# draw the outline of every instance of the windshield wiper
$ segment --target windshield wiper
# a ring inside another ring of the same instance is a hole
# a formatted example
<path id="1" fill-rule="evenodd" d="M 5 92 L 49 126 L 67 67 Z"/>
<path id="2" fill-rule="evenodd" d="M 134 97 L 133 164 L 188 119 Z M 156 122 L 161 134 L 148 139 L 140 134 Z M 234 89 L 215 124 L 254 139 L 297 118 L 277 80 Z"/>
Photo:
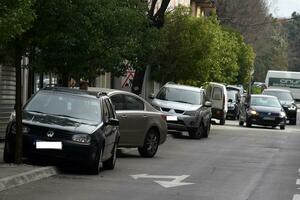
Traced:
<path id="1" fill-rule="evenodd" d="M 184 103 L 191 104 L 192 104 L 192 103 L 184 101 L 179 100 L 177 101 L 174 100 L 174 102 Z"/>
<path id="2" fill-rule="evenodd" d="M 39 111 L 31 110 L 24 110 L 27 112 L 32 112 L 42 114 L 47 114 L 47 113 Z"/>

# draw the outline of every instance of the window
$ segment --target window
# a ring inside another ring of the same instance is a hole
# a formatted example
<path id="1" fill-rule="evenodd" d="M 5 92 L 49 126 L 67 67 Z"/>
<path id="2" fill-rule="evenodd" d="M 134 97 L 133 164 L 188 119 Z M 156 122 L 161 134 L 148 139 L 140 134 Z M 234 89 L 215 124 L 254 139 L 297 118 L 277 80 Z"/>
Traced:
<path id="1" fill-rule="evenodd" d="M 109 119 L 114 118 L 115 118 L 112 106 L 111 105 L 111 104 L 108 99 L 105 99 L 105 102 L 107 106 L 108 110 L 108 115 Z"/>
<path id="2" fill-rule="evenodd" d="M 215 100 L 221 100 L 222 98 L 222 89 L 217 87 L 216 86 L 213 90 L 213 97 L 211 97 Z"/>
<path id="3" fill-rule="evenodd" d="M 124 101 L 126 106 L 126 110 L 144 110 L 144 105 L 143 101 L 142 101 L 139 99 L 135 97 L 129 95 L 125 95 L 125 101 Z"/>
<path id="4" fill-rule="evenodd" d="M 126 109 L 124 103 L 124 95 L 118 94 L 111 96 L 110 98 L 112 102 L 115 107 L 115 110 L 124 110 Z"/>

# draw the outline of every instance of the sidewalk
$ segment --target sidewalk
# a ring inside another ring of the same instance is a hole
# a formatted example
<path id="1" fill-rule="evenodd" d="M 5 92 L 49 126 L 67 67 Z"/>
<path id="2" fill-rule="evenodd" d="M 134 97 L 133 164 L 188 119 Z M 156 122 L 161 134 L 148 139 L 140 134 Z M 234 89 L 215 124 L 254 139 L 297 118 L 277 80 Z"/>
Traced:
<path id="1" fill-rule="evenodd" d="M 57 174 L 57 171 L 55 167 L 49 166 L 51 167 L 46 167 L 36 166 L 25 164 L 18 165 L 14 164 L 10 164 L 4 163 L 3 159 L 3 155 L 4 143 L 0 141 L 0 192 L 11 188 L 35 181 L 52 176 Z"/>

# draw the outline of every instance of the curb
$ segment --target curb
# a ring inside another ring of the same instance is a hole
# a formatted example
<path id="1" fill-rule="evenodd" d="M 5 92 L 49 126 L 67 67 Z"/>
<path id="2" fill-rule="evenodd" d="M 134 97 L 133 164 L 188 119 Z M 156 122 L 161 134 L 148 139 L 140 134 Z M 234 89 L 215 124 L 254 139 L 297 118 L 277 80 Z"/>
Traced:
<path id="1" fill-rule="evenodd" d="M 51 177 L 52 176 L 58 174 L 58 172 L 56 168 L 54 167 L 43 167 L 36 169 L 26 172 L 18 174 L 13 176 L 2 178 L 0 180 L 0 192 L 14 187 L 18 186 L 35 181 L 45 178 Z"/>

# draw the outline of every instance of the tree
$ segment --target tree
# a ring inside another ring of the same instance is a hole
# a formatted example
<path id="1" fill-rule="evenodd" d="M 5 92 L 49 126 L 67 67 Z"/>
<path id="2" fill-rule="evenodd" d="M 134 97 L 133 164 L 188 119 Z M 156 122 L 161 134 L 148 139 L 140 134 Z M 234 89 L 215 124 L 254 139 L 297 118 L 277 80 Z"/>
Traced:
<path id="1" fill-rule="evenodd" d="M 288 65 L 289 65 L 288 69 L 292 71 L 300 71 L 300 38 L 299 34 L 300 28 L 300 14 L 295 12 L 291 15 L 293 19 L 285 24 L 284 25 L 285 30 L 287 34 L 288 42 Z"/>
<path id="2" fill-rule="evenodd" d="M 144 14 L 145 10 L 144 4 L 137 0 L 120 1 L 116 0 L 84 0 L 64 1 L 56 0 L 50 1 L 38 0 L 35 7 L 37 14 L 37 18 L 31 31 L 32 42 L 30 54 L 32 67 L 37 71 L 46 72 L 52 72 L 60 75 L 63 81 L 63 85 L 67 86 L 70 77 L 77 78 L 92 78 L 103 72 L 113 72 L 115 76 L 122 75 L 127 68 L 136 66 L 137 54 L 140 54 L 141 48 L 141 42 L 150 23 Z"/>

